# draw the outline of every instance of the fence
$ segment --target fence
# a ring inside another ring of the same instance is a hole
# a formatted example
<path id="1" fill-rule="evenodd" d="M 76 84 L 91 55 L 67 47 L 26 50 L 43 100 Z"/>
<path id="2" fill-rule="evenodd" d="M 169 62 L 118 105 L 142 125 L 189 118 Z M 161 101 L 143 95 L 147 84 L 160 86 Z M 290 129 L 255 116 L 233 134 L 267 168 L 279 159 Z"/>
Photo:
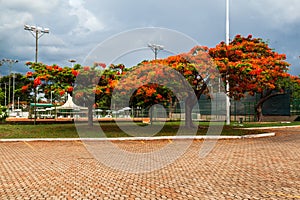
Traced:
<path id="1" fill-rule="evenodd" d="M 226 112 L 225 96 L 220 94 L 216 94 L 213 100 L 210 99 L 205 96 L 202 96 L 199 101 L 199 107 L 193 109 L 192 118 L 195 120 L 206 120 L 217 119 L 224 120 Z M 289 94 L 285 94 L 272 97 L 265 102 L 263 106 L 263 116 L 281 116 L 300 115 L 300 99 L 291 99 Z M 230 103 L 231 104 L 230 109 L 231 121 L 238 121 L 241 117 L 245 121 L 255 121 L 256 117 L 255 106 L 259 100 L 259 96 L 248 96 L 238 101 L 231 100 Z M 166 116 L 171 119 L 176 120 L 185 118 L 185 114 L 184 103 L 181 101 L 175 109 L 165 108 L 165 112 L 162 108 L 155 108 L 153 112 L 153 117 L 159 118 L 163 116 Z M 143 109 L 133 111 L 135 117 L 146 117 L 150 115 L 147 109 Z"/>
<path id="2" fill-rule="evenodd" d="M 291 115 L 300 115 L 300 99 L 292 99 L 291 104 Z"/>

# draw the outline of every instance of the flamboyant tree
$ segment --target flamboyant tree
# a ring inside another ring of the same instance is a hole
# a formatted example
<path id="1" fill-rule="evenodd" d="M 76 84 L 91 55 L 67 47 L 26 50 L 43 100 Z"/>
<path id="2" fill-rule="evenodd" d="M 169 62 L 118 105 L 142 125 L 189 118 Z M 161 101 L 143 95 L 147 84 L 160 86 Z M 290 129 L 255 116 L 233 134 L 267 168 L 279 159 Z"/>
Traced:
<path id="1" fill-rule="evenodd" d="M 221 74 L 223 81 L 229 80 L 230 89 L 229 93 L 230 97 L 239 100 L 247 94 L 253 95 L 258 93 L 259 99 L 255 106 L 258 121 L 261 121 L 262 117 L 262 105 L 271 97 L 285 93 L 286 86 L 285 82 L 289 77 L 288 71 L 289 63 L 285 61 L 287 57 L 283 54 L 280 54 L 271 49 L 268 44 L 259 38 L 254 38 L 250 35 L 247 37 L 242 37 L 241 35 L 237 35 L 227 46 L 223 41 L 215 47 L 209 50 L 209 54 L 214 60 Z"/>
<path id="2" fill-rule="evenodd" d="M 112 64 L 107 67 L 104 67 L 104 65 L 100 63 L 100 67 L 102 65 L 103 70 L 98 82 L 97 86 L 98 90 L 95 97 L 96 99 L 96 103 L 97 107 L 104 108 L 111 108 L 111 97 L 114 89 L 118 82 L 118 80 L 129 70 L 122 64 Z M 98 65 L 99 67 L 99 62 Z"/>
<path id="3" fill-rule="evenodd" d="M 55 64 L 51 65 L 52 66 L 41 63 L 27 62 L 26 64 L 32 71 L 26 72 L 26 77 L 32 80 L 31 82 L 23 86 L 22 89 L 24 91 L 30 90 L 37 87 L 41 88 L 46 95 L 50 96 L 50 92 L 54 92 L 58 94 L 63 95 L 67 92 L 71 94 L 73 90 L 74 86 L 74 82 L 77 75 L 78 75 L 78 71 L 81 66 L 79 65 L 75 65 L 74 68 L 66 67 L 61 67 Z"/>
<path id="4" fill-rule="evenodd" d="M 94 106 L 101 106 L 108 107 L 110 103 L 111 94 L 118 80 L 126 72 L 125 66 L 121 64 L 117 65 L 111 65 L 107 68 L 105 63 L 96 63 L 92 66 L 83 66 L 76 64 L 74 68 L 66 67 L 61 67 L 55 64 L 50 66 L 42 63 L 37 63 L 29 62 L 25 64 L 28 65 L 32 71 L 27 72 L 25 76 L 32 81 L 22 87 L 22 91 L 29 91 L 38 87 L 43 89 L 44 93 L 49 95 L 52 91 L 62 96 L 67 92 L 73 96 L 74 101 L 80 105 L 88 107 L 88 122 L 91 126 L 93 119 L 92 110 Z M 74 88 L 76 88 L 75 94 L 74 92 Z"/>
<path id="5" fill-rule="evenodd" d="M 51 96 L 51 92 L 58 94 L 63 95 L 67 92 L 71 94 L 73 90 L 74 83 L 77 73 L 76 69 L 80 66 L 76 66 L 73 68 L 65 67 L 63 68 L 55 64 L 51 65 L 47 65 L 42 63 L 28 62 L 26 64 L 32 71 L 27 72 L 25 76 L 27 79 L 32 80 L 28 84 L 24 85 L 21 89 L 23 93 L 30 91 L 34 92 L 34 102 L 38 101 L 37 100 L 37 90 L 41 89 L 46 96 Z M 34 113 L 36 110 L 34 108 Z M 36 112 L 35 114 L 36 117 Z"/>
<path id="6" fill-rule="evenodd" d="M 118 82 L 118 80 L 125 72 L 125 66 L 121 64 L 117 65 L 110 65 L 108 68 L 105 63 L 96 62 L 92 67 L 86 66 L 79 69 L 79 74 L 76 78 L 74 91 L 75 103 L 89 107 L 88 108 L 88 125 L 93 126 L 93 115 L 92 110 L 94 106 L 101 107 L 108 107 L 110 104 L 111 95 L 113 90 Z"/>
<path id="7" fill-rule="evenodd" d="M 161 85 L 157 84 L 148 84 L 142 86 L 138 88 L 132 96 L 130 100 L 131 105 L 134 106 L 138 106 L 144 108 L 148 108 L 152 106 L 154 104 L 161 104 L 165 106 L 169 105 L 172 101 L 173 96 L 171 91 L 167 88 Z"/>
<path id="8" fill-rule="evenodd" d="M 208 48 L 197 46 L 187 53 L 183 53 L 175 56 L 171 56 L 165 59 L 161 59 L 149 61 L 145 61 L 134 67 L 130 73 L 121 80 L 121 84 L 117 85 L 117 89 L 121 91 L 120 94 L 127 95 L 126 90 L 129 91 L 135 90 L 136 98 L 142 99 L 148 103 L 149 101 L 149 106 L 162 100 L 164 101 L 172 99 L 170 95 L 165 92 L 161 87 L 170 87 L 175 96 L 185 102 L 186 127 L 192 128 L 193 126 L 191 114 L 193 108 L 202 94 L 207 90 L 207 84 L 209 80 L 215 78 L 217 70 L 207 52 Z"/>

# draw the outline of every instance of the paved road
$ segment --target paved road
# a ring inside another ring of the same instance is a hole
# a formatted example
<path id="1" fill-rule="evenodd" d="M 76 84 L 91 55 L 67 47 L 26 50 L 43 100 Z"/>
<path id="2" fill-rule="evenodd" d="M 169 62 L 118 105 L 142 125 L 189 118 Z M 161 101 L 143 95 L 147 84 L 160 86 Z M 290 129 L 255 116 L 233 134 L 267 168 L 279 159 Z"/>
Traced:
<path id="1" fill-rule="evenodd" d="M 110 168 L 93 157 L 81 142 L 76 141 L 70 142 L 6 142 L 0 143 L 0 199 L 300 199 L 300 128 L 276 129 L 277 137 L 253 139 L 233 140 L 219 140 L 209 155 L 204 158 L 199 158 L 199 151 L 203 141 L 199 140 L 193 141 L 187 152 L 174 162 L 160 169 L 145 173 L 130 173 Z M 152 151 L 173 142 L 172 141 L 133 141 L 113 142 L 117 147 L 128 152 L 145 152 Z M 102 147 L 98 142 L 99 148 L 105 148 L 104 143 Z"/>

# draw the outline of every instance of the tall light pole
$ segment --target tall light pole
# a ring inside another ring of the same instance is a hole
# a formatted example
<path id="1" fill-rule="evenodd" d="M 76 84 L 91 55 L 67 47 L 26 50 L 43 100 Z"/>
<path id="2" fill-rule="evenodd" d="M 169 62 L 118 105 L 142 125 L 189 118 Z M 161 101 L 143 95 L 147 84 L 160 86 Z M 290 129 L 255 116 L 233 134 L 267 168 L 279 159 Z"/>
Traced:
<path id="1" fill-rule="evenodd" d="M 10 88 L 11 82 L 11 75 L 13 63 L 14 64 L 18 62 L 18 60 L 8 59 L 4 58 L 3 60 L 2 58 L 2 63 L 7 63 L 7 64 L 9 68 L 9 78 L 8 91 L 9 89 L 8 96 L 8 104 L 10 104 L 11 100 L 11 86 Z M 14 85 L 13 86 L 13 97 L 14 99 Z M 12 112 L 14 108 L 14 107 L 12 104 Z M 13 104 L 14 104 L 14 100 L 13 99 Z M 14 81 L 12 82 L 14 83 Z"/>
<path id="2" fill-rule="evenodd" d="M 14 102 L 15 95 L 14 97 L 15 85 L 15 73 L 11 74 L 13 75 L 13 87 L 12 100 L 12 112 L 14 112 L 14 109 L 15 105 L 14 107 L 15 101 Z"/>
<path id="3" fill-rule="evenodd" d="M 230 90 L 229 86 L 229 82 L 227 73 L 225 78 L 226 80 L 226 125 L 230 125 L 230 105 L 229 88 Z M 229 15 L 229 0 L 226 0 L 226 44 L 228 47 L 229 43 L 229 36 L 230 38 L 229 34 L 230 32 Z"/>
<path id="4" fill-rule="evenodd" d="M 159 51 L 164 49 L 165 48 L 161 45 L 153 44 L 150 44 L 149 42 L 148 47 L 150 47 L 152 51 L 153 51 L 155 56 L 155 61 L 157 59 L 157 55 Z"/>
<path id="5" fill-rule="evenodd" d="M 6 87 L 7 83 L 5 81 L 4 85 L 5 83 L 5 106 L 7 106 L 7 88 Z"/>
<path id="6" fill-rule="evenodd" d="M 49 34 L 50 31 L 49 28 L 35 27 L 37 26 L 24 25 L 24 30 L 30 31 L 30 32 L 33 36 L 35 39 L 36 44 L 35 55 L 35 61 L 37 64 L 38 56 L 38 39 L 42 37 L 45 34 Z"/>
<path id="7" fill-rule="evenodd" d="M 42 37 L 45 34 L 49 34 L 50 31 L 49 28 L 35 27 L 37 26 L 24 25 L 24 30 L 29 31 L 35 39 L 35 57 L 35 63 L 37 63 L 38 59 L 38 39 Z M 36 89 L 38 88 L 35 88 L 34 91 L 34 126 L 36 123 L 36 103 L 37 93 Z"/>
<path id="8" fill-rule="evenodd" d="M 156 44 L 150 44 L 149 42 L 148 46 L 154 53 L 154 58 L 156 61 L 157 57 L 158 52 L 164 49 L 164 46 Z M 152 126 L 153 120 L 153 107 L 151 107 L 150 114 L 150 123 Z"/>
<path id="9" fill-rule="evenodd" d="M 229 21 L 230 23 L 229 18 L 229 0 L 226 0 L 226 45 L 229 45 L 230 33 L 229 35 L 230 31 L 230 26 Z"/>
<path id="10" fill-rule="evenodd" d="M 74 63 L 77 61 L 74 59 L 70 59 L 68 60 L 71 64 L 72 68 L 74 67 Z"/>

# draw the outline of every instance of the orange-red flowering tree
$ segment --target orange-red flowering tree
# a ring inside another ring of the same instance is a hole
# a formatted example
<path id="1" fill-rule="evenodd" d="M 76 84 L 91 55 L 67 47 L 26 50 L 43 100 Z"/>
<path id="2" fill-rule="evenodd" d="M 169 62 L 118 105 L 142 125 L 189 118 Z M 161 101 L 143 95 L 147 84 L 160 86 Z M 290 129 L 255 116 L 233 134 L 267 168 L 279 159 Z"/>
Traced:
<path id="1" fill-rule="evenodd" d="M 105 63 L 94 63 L 93 67 L 87 66 L 83 66 L 76 64 L 73 68 L 67 67 L 61 67 L 55 64 L 51 66 L 41 63 L 29 62 L 25 64 L 28 65 L 32 71 L 27 72 L 26 77 L 32 80 L 29 84 L 23 86 L 22 90 L 27 91 L 38 86 L 43 89 L 45 94 L 49 94 L 53 91 L 58 94 L 63 95 L 67 92 L 73 96 L 75 103 L 88 107 L 88 119 L 89 125 L 92 125 L 93 117 L 92 112 L 93 106 L 101 106 L 109 104 L 112 91 L 117 83 L 117 79 L 125 73 L 125 66 L 121 64 L 117 65 L 111 65 L 107 68 Z M 73 95 L 75 87 L 77 89 Z"/>
<path id="2" fill-rule="evenodd" d="M 42 63 L 28 62 L 26 64 L 32 71 L 27 72 L 25 76 L 33 81 L 28 84 L 23 86 L 22 90 L 25 91 L 32 88 L 36 88 L 38 86 L 43 89 L 44 93 L 49 96 L 50 96 L 51 91 L 53 91 L 58 94 L 63 95 L 67 92 L 71 94 L 73 90 L 74 84 L 75 79 L 78 74 L 78 70 L 80 67 L 80 65 L 75 65 L 74 68 L 66 67 L 61 67 L 55 64 L 51 65 L 52 66 L 48 65 Z"/>
<path id="3" fill-rule="evenodd" d="M 169 58 L 149 61 L 145 61 L 134 67 L 132 69 L 124 79 L 121 79 L 121 84 L 116 87 L 125 95 L 127 95 L 126 91 L 135 89 L 134 98 L 142 101 L 150 106 L 154 104 L 169 101 L 169 103 L 173 100 L 172 95 L 173 95 L 185 102 L 185 112 L 186 118 L 185 122 L 186 126 L 190 128 L 194 126 L 192 122 L 191 112 L 193 108 L 202 94 L 207 91 L 207 87 L 209 79 L 214 79 L 216 76 L 217 70 L 207 52 L 208 48 L 197 46 L 190 51 L 190 52 L 168 57 Z M 167 90 L 171 88 L 173 90 Z"/>
<path id="4" fill-rule="evenodd" d="M 96 102 L 96 106 L 102 108 L 106 109 L 110 109 L 111 107 L 111 99 L 112 93 L 119 80 L 128 70 L 123 64 L 112 64 L 108 67 L 104 67 L 104 64 L 99 63 L 101 64 L 97 66 L 101 66 L 103 70 L 98 82 L 96 96 L 95 94 Z"/>
<path id="5" fill-rule="evenodd" d="M 255 106 L 258 121 L 261 121 L 262 117 L 262 105 L 271 97 L 285 93 L 287 85 L 285 84 L 287 79 L 289 79 L 288 69 L 289 65 L 284 54 L 280 54 L 271 49 L 268 44 L 259 38 L 254 38 L 250 35 L 247 37 L 242 37 L 241 35 L 237 35 L 227 46 L 223 41 L 214 48 L 209 49 L 209 54 L 214 60 L 222 76 L 223 81 L 228 80 L 230 87 L 229 96 L 238 100 L 248 94 L 252 95 L 257 94 L 259 99 Z"/>
<path id="6" fill-rule="evenodd" d="M 110 101 L 112 92 L 116 85 L 120 76 L 125 73 L 125 66 L 121 64 L 117 65 L 111 65 L 108 67 L 103 63 L 94 63 L 93 67 L 85 66 L 79 69 L 79 74 L 76 78 L 74 92 L 75 102 L 79 105 L 88 107 L 88 125 L 93 126 L 93 112 L 92 114 L 93 107 L 107 107 L 110 105 Z"/>

